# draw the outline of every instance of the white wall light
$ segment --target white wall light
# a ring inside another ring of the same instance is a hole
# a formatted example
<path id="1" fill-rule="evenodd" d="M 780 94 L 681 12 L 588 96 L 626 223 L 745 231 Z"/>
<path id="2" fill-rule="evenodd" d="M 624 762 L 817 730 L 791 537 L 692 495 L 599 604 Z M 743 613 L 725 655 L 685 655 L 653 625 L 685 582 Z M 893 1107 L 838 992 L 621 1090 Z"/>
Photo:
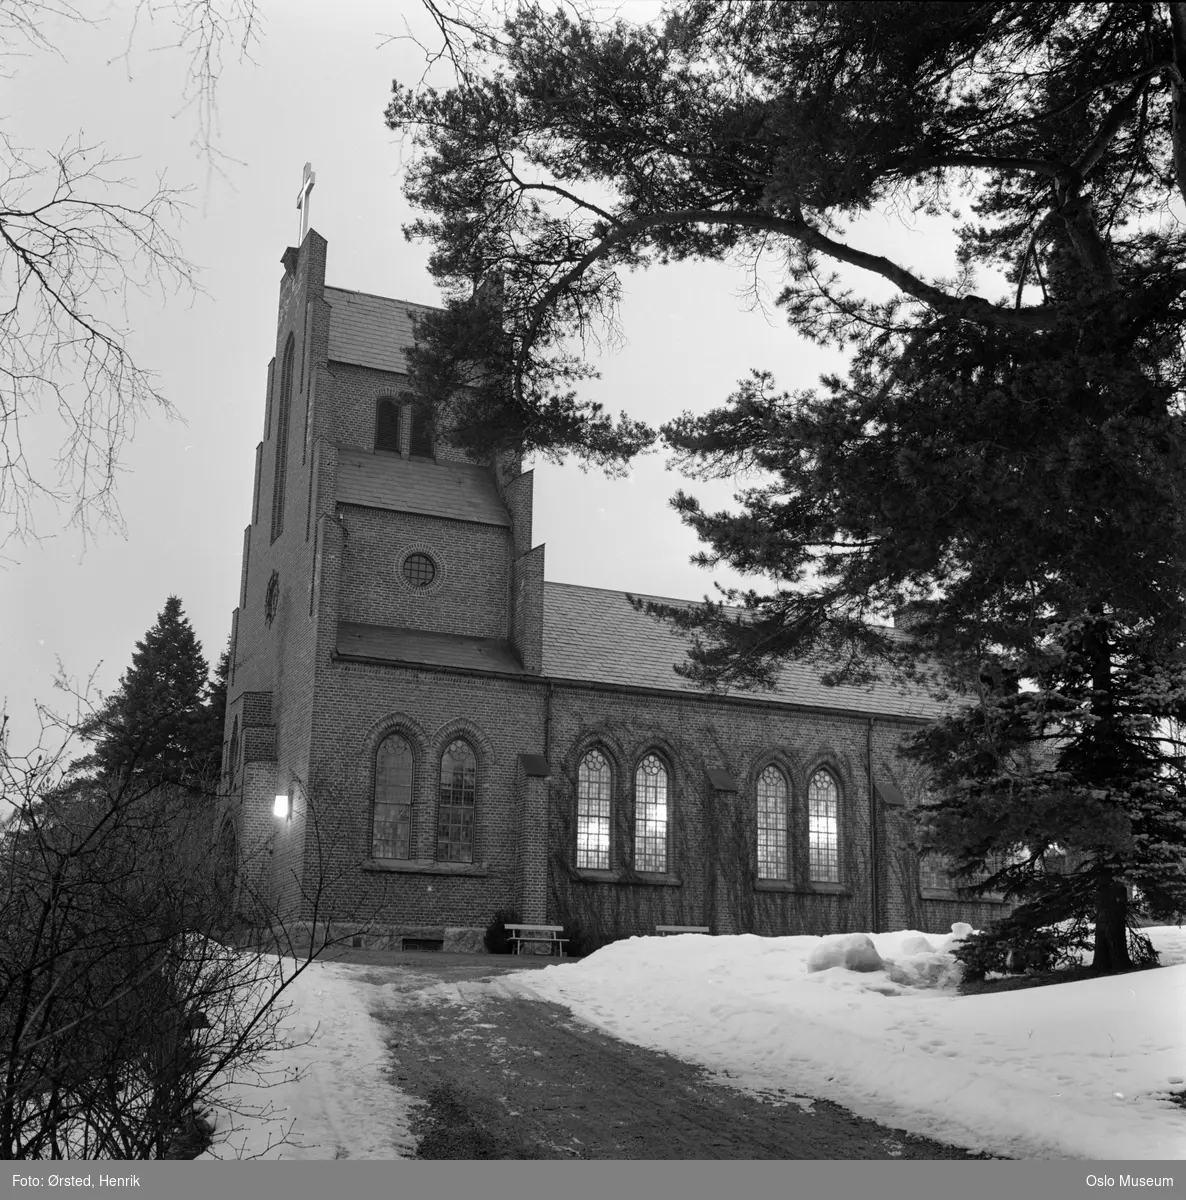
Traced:
<path id="1" fill-rule="evenodd" d="M 277 818 L 286 819 L 291 815 L 290 799 L 287 794 L 280 794 L 275 796 L 274 807 L 274 814 Z"/>

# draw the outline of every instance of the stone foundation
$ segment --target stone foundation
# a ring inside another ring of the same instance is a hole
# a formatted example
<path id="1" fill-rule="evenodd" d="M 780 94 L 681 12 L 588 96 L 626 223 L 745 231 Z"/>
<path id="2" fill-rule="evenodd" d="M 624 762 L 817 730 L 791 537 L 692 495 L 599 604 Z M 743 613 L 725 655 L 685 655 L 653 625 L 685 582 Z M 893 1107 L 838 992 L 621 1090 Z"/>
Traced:
<path id="1" fill-rule="evenodd" d="M 318 939 L 328 939 L 338 944 L 366 949 L 401 950 L 405 939 L 442 942 L 442 952 L 487 954 L 484 942 L 484 928 L 419 925 L 375 925 L 365 926 L 331 922 L 327 925 L 317 925 Z M 296 922 L 292 930 L 293 945 L 305 949 L 310 943 L 311 928 L 309 922 Z"/>

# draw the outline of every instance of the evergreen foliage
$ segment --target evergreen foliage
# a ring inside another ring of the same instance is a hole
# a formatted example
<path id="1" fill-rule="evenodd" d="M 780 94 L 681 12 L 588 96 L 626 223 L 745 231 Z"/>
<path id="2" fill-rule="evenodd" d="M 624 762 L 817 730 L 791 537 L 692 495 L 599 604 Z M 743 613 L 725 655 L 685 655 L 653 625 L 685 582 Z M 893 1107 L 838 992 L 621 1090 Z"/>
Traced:
<path id="1" fill-rule="evenodd" d="M 509 954 L 513 952 L 514 947 L 506 928 L 507 921 L 515 925 L 519 919 L 517 912 L 511 909 L 498 909 L 484 931 L 484 944 L 487 951 L 492 954 Z"/>
<path id="2" fill-rule="evenodd" d="M 136 645 L 131 664 L 116 690 L 82 728 L 82 736 L 95 744 L 92 753 L 78 765 L 109 788 L 125 785 L 135 778 L 138 785 L 172 784 L 196 790 L 214 790 L 220 764 L 229 657 L 225 650 L 212 682 L 200 644 L 177 596 L 170 596 L 154 624 Z"/>
<path id="3" fill-rule="evenodd" d="M 736 512 L 709 513 L 684 492 L 674 504 L 705 544 L 701 564 L 726 563 L 764 583 L 691 610 L 648 607 L 694 636 L 686 674 L 709 687 L 763 685 L 787 656 L 819 656 L 836 682 L 892 671 L 949 688 L 953 711 L 912 746 L 935 780 L 920 829 L 920 851 L 948 855 L 970 891 L 1001 890 L 1020 900 L 1031 927 L 1091 912 L 1098 970 L 1130 966 L 1127 927 L 1137 913 L 1171 920 L 1186 911 L 1186 792 L 1178 727 L 1186 711 L 1186 231 L 1186 5 L 1170 4 L 691 2 L 643 27 L 525 3 L 498 29 L 432 3 L 458 75 L 449 90 L 396 88 L 386 119 L 419 147 L 406 194 L 425 214 L 405 232 L 432 241 L 430 268 L 451 299 L 445 315 L 423 320 L 412 374 L 429 400 L 451 396 L 463 440 L 627 462 L 653 435 L 626 415 L 616 424 L 578 394 L 586 370 L 571 342 L 611 330 L 624 272 L 686 259 L 782 261 L 786 280 L 778 302 L 796 334 L 849 351 L 848 371 L 791 394 L 759 369 L 707 415 L 677 414 L 660 432 L 690 477 L 751 475 Z M 951 279 L 932 279 L 870 248 L 860 219 L 870 211 L 948 216 L 959 239 Z M 1006 295 L 978 294 L 978 271 L 1005 277 Z M 891 286 L 889 300 L 861 294 L 861 272 Z M 910 608 L 908 635 L 873 621 Z M 1056 851 L 1067 869 L 1046 869 Z"/>

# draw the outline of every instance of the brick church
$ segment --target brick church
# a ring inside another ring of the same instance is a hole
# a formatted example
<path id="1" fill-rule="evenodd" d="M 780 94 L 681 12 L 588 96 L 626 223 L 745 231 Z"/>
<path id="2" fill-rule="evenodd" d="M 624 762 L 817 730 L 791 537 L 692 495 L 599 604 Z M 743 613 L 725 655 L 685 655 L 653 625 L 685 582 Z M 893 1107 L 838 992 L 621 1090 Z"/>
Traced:
<path id="1" fill-rule="evenodd" d="M 533 476 L 516 462 L 467 460 L 410 397 L 405 362 L 418 305 L 325 285 L 327 242 L 312 230 L 284 253 L 275 357 L 271 363 L 232 640 L 221 836 L 224 849 L 289 916 L 365 926 L 364 944 L 474 948 L 497 910 L 575 930 L 591 941 L 654 932 L 656 925 L 706 926 L 714 933 L 776 935 L 913 928 L 945 932 L 956 919 L 980 924 L 1000 914 L 996 903 L 960 904 L 944 877 L 912 854 L 908 811 L 922 782 L 895 750 L 902 736 L 938 710 L 935 700 L 888 685 L 827 688 L 808 665 L 788 665 L 773 693 L 706 695 L 672 671 L 686 652 L 680 637 L 632 607 L 625 593 L 546 580 L 544 547 L 532 539 Z"/>

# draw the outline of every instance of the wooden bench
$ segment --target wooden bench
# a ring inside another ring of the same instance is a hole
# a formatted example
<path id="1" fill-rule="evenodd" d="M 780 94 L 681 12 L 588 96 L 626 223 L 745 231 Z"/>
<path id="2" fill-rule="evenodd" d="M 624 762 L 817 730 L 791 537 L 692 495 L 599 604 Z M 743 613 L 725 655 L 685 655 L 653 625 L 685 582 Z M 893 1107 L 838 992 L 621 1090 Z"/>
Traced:
<path id="1" fill-rule="evenodd" d="M 657 936 L 663 936 L 685 934 L 701 934 L 708 935 L 710 931 L 709 927 L 701 926 L 655 926 Z"/>
<path id="2" fill-rule="evenodd" d="M 515 947 L 514 954 L 520 954 L 524 943 L 545 943 L 549 948 L 556 947 L 559 957 L 564 957 L 564 946 L 569 939 L 560 936 L 563 932 L 564 926 L 530 924 L 507 924 L 504 928 Z"/>

